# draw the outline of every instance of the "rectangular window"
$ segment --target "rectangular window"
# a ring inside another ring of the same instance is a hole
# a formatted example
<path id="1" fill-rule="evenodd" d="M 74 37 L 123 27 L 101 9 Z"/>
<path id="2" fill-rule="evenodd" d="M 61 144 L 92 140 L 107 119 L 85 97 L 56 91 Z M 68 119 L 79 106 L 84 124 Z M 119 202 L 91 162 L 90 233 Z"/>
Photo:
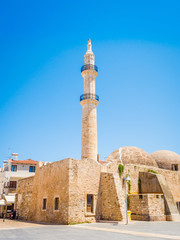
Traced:
<path id="1" fill-rule="evenodd" d="M 30 166 L 29 168 L 29 172 L 35 172 L 35 166 Z"/>
<path id="2" fill-rule="evenodd" d="M 10 181 L 9 184 L 9 188 L 16 188 L 16 186 L 17 182 L 15 181 Z"/>
<path id="3" fill-rule="evenodd" d="M 59 198 L 57 196 L 54 201 L 54 210 L 59 210 Z"/>
<path id="4" fill-rule="evenodd" d="M 143 195 L 139 195 L 139 199 L 143 199 Z"/>
<path id="5" fill-rule="evenodd" d="M 17 172 L 17 165 L 12 165 L 11 167 L 11 171 L 15 172 L 16 170 Z"/>
<path id="6" fill-rule="evenodd" d="M 178 164 L 172 164 L 171 167 L 172 170 L 174 171 L 178 171 Z"/>
<path id="7" fill-rule="evenodd" d="M 46 210 L 47 204 L 47 199 L 45 198 L 44 197 L 43 202 L 42 210 Z"/>
<path id="8" fill-rule="evenodd" d="M 8 205 L 10 206 L 7 206 L 7 213 L 8 213 L 12 212 L 12 208 L 13 210 L 12 205 Z"/>
<path id="9" fill-rule="evenodd" d="M 87 194 L 87 212 L 92 213 L 93 213 L 93 204 L 94 206 L 93 199 L 94 201 L 93 196 L 92 194 L 91 194 Z"/>

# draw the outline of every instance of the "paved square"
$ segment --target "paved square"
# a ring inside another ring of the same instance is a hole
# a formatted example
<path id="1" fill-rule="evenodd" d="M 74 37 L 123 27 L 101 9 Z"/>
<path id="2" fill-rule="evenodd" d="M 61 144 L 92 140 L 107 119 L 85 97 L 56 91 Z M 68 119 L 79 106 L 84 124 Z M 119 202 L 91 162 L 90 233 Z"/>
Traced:
<path id="1" fill-rule="evenodd" d="M 128 225 L 113 223 L 101 223 L 83 224 L 67 226 L 63 225 L 47 225 L 30 223 L 14 221 L 6 220 L 5 223 L 0 220 L 0 239 L 24 239 L 31 240 L 29 239 L 37 240 L 41 239 L 46 240 L 79 240 L 84 239 L 88 240 L 93 239 L 100 239 L 105 240 L 114 239 L 112 240 L 121 239 L 156 239 L 180 239 L 180 222 L 132 222 Z"/>

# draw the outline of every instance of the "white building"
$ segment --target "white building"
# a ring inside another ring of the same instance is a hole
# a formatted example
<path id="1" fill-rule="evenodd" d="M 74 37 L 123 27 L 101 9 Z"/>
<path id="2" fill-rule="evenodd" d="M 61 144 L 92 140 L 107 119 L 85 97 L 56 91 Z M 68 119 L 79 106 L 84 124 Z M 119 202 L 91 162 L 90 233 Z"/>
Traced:
<path id="1" fill-rule="evenodd" d="M 8 216 L 8 213 L 12 211 L 14 208 L 14 204 L 17 185 L 19 179 L 29 177 L 34 175 L 38 162 L 30 159 L 24 160 L 18 160 L 18 156 L 17 152 L 12 154 L 12 159 L 8 159 L 7 161 L 4 161 L 4 166 L 0 170 L 0 214 L 2 217 L 2 213 L 6 213 L 6 216 Z"/>

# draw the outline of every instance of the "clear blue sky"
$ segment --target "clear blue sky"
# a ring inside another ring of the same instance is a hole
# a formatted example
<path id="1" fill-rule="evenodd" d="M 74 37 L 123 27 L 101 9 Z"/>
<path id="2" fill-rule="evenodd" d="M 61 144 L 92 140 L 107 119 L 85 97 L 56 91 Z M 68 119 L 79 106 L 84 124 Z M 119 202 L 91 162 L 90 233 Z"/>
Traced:
<path id="1" fill-rule="evenodd" d="M 83 91 L 83 80 L 80 73 L 80 68 L 83 63 L 88 38 L 91 37 L 96 58 L 96 64 L 99 68 L 99 74 L 96 80 L 96 91 L 100 98 L 100 103 L 97 110 L 98 130 L 98 148 L 100 159 L 104 160 L 111 152 L 122 146 L 137 146 L 150 153 L 157 150 L 166 149 L 180 153 L 180 34 L 180 1 L 156 1 L 124 1 L 97 1 L 26 0 L 12 0 L 6 1 L 2 0 L 0 6 L 0 110 L 0 164 L 13 152 L 18 152 L 21 159 L 30 158 L 41 161 L 56 161 L 68 157 L 80 159 L 81 151 L 81 125 L 82 111 L 79 98 Z"/>

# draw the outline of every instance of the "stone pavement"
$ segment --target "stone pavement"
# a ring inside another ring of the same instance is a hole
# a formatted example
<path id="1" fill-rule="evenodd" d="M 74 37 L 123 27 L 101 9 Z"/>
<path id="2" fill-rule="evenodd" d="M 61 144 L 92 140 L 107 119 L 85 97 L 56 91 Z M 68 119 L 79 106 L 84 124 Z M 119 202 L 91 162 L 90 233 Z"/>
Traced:
<path id="1" fill-rule="evenodd" d="M 6 218 L 4 223 L 2 218 L 0 218 L 0 230 L 7 229 L 25 228 L 30 227 L 44 226 L 43 224 L 29 223 L 25 221 L 26 222 L 20 221 L 16 221 L 7 219 Z"/>
<path id="2" fill-rule="evenodd" d="M 128 225 L 113 223 L 101 223 L 83 224 L 67 226 L 63 225 L 50 225 L 38 224 L 6 220 L 4 224 L 1 219 L 0 224 L 0 239 L 5 240 L 9 239 L 30 240 L 41 240 L 39 239 L 48 240 L 79 240 L 84 239 L 88 240 L 95 239 L 100 239 L 105 240 L 114 239 L 112 240 L 120 239 L 124 240 L 129 239 L 137 239 L 141 240 L 145 239 L 149 240 L 154 239 L 176 239 L 180 240 L 180 222 L 132 222 Z"/>

